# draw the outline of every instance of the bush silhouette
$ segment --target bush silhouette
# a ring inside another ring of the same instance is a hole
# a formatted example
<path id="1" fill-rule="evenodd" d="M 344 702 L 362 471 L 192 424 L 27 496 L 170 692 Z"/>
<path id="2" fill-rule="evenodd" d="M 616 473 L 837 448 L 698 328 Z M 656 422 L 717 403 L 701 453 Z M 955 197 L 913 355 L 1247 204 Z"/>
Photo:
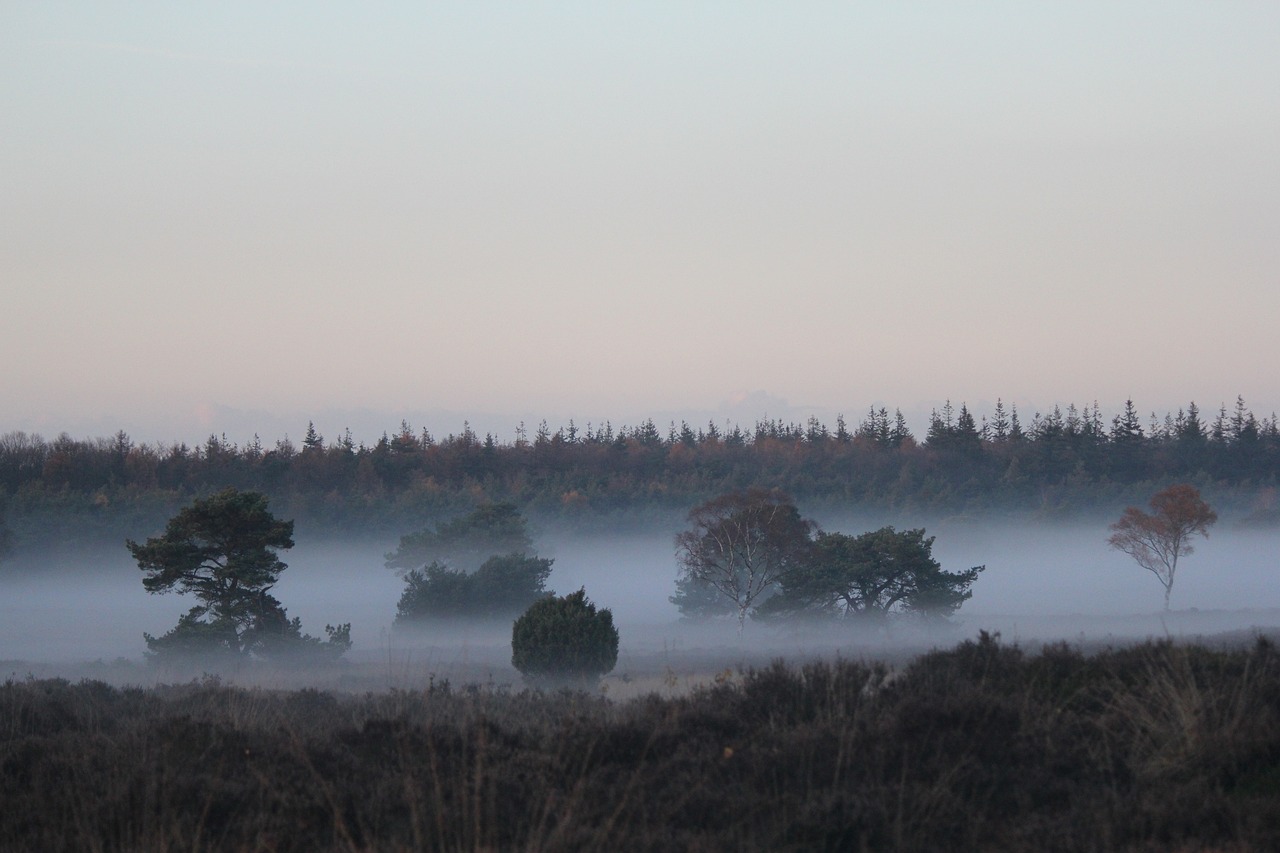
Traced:
<path id="1" fill-rule="evenodd" d="M 544 598 L 534 603 L 514 622 L 512 640 L 512 665 L 529 679 L 547 681 L 591 681 L 609 672 L 616 666 L 619 638 L 609 609 L 598 609 L 586 599 L 585 589 L 564 596 Z"/>
<path id="2" fill-rule="evenodd" d="M 438 562 L 433 562 L 420 570 L 411 570 L 405 575 L 406 587 L 399 601 L 396 619 L 397 624 L 423 623 L 433 619 L 513 617 L 521 613 L 533 602 L 550 594 L 544 585 L 554 560 L 518 553 L 492 556 L 473 572 L 452 569 Z"/>

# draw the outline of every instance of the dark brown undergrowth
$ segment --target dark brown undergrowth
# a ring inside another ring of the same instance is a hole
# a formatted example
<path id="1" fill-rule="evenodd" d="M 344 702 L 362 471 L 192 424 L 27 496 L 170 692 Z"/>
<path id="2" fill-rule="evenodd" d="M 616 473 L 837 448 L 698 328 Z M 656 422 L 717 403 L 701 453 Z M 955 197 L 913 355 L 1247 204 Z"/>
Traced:
<path id="1" fill-rule="evenodd" d="M 581 693 L 517 693 L 434 684 L 425 690 L 350 696 L 313 691 L 281 692 L 226 686 L 214 680 L 147 690 L 53 680 L 6 681 L 0 691 L 0 846 L 7 850 L 860 850 L 1201 850 L 1280 850 L 1280 653 L 1265 639 L 1239 651 L 1153 643 L 1087 655 L 1063 645 L 1030 655 L 984 634 L 977 640 L 923 656 L 896 674 L 877 664 L 843 661 L 789 668 L 780 662 L 682 698 L 649 697 L 619 704 Z"/>

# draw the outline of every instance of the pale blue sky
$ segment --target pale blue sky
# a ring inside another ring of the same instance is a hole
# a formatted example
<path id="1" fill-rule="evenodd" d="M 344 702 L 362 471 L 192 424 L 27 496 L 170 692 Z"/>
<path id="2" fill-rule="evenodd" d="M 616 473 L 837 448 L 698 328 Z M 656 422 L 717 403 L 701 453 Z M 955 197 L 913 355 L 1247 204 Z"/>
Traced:
<path id="1" fill-rule="evenodd" d="M 664 4 L 12 3 L 0 9 L 0 325 L 0 429 L 175 431 L 247 429 L 236 409 L 287 422 L 342 410 L 499 422 L 533 418 L 621 421 L 722 411 L 745 392 L 766 391 L 774 408 L 858 416 L 873 402 L 922 411 L 948 397 L 982 407 L 1000 396 L 1028 410 L 1071 401 L 1163 411 L 1195 399 L 1207 410 L 1240 393 L 1262 414 L 1280 406 L 1280 6 L 1274 3 Z"/>

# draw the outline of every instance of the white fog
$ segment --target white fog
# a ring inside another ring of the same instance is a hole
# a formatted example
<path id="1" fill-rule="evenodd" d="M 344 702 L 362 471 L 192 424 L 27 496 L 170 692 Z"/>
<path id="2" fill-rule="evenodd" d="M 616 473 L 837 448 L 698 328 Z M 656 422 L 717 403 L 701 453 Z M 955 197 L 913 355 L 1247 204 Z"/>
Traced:
<path id="1" fill-rule="evenodd" d="M 598 606 L 611 608 L 622 637 L 618 674 L 687 664 L 718 669 L 807 654 L 886 656 L 951 644 L 985 630 L 1000 631 L 1005 640 L 1029 644 L 1057 639 L 1094 644 L 1169 634 L 1185 638 L 1280 625 L 1280 531 L 1241 530 L 1222 524 L 1180 564 L 1169 616 L 1162 619 L 1162 588 L 1127 556 L 1107 548 L 1105 524 L 1034 524 L 958 518 L 927 527 L 936 538 L 934 554 L 948 571 L 986 564 L 969 600 L 945 626 L 920 635 L 901 626 L 891 632 L 858 633 L 848 625 L 825 627 L 748 623 L 741 638 L 732 623 L 690 626 L 668 600 L 676 575 L 672 530 L 613 535 L 571 536 L 545 532 L 536 538 L 539 553 L 556 559 L 548 586 L 562 594 L 584 587 Z M 141 586 L 141 573 L 121 548 L 46 561 L 20 556 L 0 566 L 0 677 L 23 677 L 31 668 L 143 659 L 143 632 L 161 635 L 195 602 L 180 595 L 148 595 Z M 273 592 L 310 634 L 321 635 L 326 624 L 351 622 L 354 645 L 347 659 L 353 664 L 378 664 L 390 678 L 452 672 L 510 681 L 508 636 L 501 626 L 414 633 L 392 628 L 402 580 L 383 566 L 383 555 L 396 544 L 385 539 L 322 545 L 299 538 L 300 545 L 282 555 L 289 565 Z M 823 522 L 826 529 L 859 532 L 879 523 L 865 521 Z"/>

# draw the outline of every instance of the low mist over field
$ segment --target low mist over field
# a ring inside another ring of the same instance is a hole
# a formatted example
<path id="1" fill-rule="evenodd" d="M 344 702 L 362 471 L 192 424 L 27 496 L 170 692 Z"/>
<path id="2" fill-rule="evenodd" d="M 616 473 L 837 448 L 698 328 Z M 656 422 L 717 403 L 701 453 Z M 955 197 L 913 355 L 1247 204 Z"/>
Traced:
<path id="1" fill-rule="evenodd" d="M 1223 528 L 1201 541 L 1180 566 L 1171 615 L 1162 623 L 1160 585 L 1126 556 L 1107 547 L 1105 525 L 1033 523 L 1025 520 L 952 518 L 928 526 L 939 562 L 949 571 L 985 564 L 971 597 L 947 624 L 925 630 L 908 622 L 869 631 L 848 619 L 830 624 L 748 622 L 740 638 L 731 619 L 702 625 L 683 621 L 671 601 L 676 573 L 672 531 L 586 536 L 547 531 L 536 537 L 539 553 L 556 559 L 548 586 L 562 594 L 584 587 L 593 601 L 612 610 L 622 637 L 618 673 L 660 670 L 668 664 L 712 670 L 781 657 L 839 654 L 893 657 L 976 635 L 980 629 L 1000 631 L 1005 639 L 1026 642 L 1057 639 L 1094 642 L 1171 634 L 1188 638 L 1232 630 L 1280 625 L 1280 532 Z M 452 624 L 412 631 L 392 626 L 403 580 L 382 564 L 395 543 L 385 540 L 306 542 L 283 554 L 289 565 L 273 592 L 312 634 L 327 624 L 351 622 L 354 645 L 347 658 L 353 665 L 379 666 L 388 678 L 437 672 L 506 682 L 519 679 L 510 665 L 510 624 Z M 30 554 L 0 565 L 0 660 L 8 661 L 6 675 L 23 675 L 23 665 L 74 665 L 120 657 L 140 662 L 145 648 L 141 633 L 162 634 L 194 603 L 180 595 L 149 595 L 142 589 L 141 574 L 123 546 L 53 560 Z M 823 521 L 827 530 L 859 532 L 886 522 L 878 519 Z"/>

